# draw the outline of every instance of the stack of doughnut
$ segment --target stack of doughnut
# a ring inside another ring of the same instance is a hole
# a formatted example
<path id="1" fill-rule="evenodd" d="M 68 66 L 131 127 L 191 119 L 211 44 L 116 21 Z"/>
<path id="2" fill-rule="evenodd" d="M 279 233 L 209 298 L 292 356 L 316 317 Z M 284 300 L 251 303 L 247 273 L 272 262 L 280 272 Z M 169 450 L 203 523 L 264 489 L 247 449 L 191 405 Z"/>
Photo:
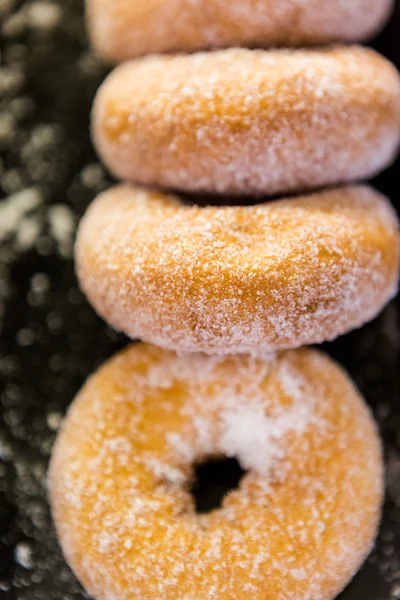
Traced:
<path id="1" fill-rule="evenodd" d="M 396 293 L 399 273 L 400 241 L 398 219 L 387 198 L 359 181 L 377 174 L 394 160 L 400 141 L 400 78 L 393 65 L 372 50 L 349 44 L 365 40 L 381 29 L 391 10 L 392 0 L 87 0 L 88 25 L 95 48 L 108 61 L 121 62 L 101 86 L 94 103 L 92 129 L 95 146 L 110 171 L 125 182 L 96 198 L 81 221 L 76 244 L 76 265 L 81 287 L 98 313 L 114 327 L 141 341 L 112 358 L 87 381 L 69 412 L 55 446 L 50 467 L 50 497 L 56 528 L 67 560 L 88 592 L 98 600 L 333 600 L 347 584 L 370 552 L 379 524 L 383 492 L 382 452 L 377 429 L 368 407 L 342 369 L 320 351 L 300 347 L 334 339 L 374 318 Z M 200 514 L 190 492 L 198 464 L 222 457 L 235 457 L 245 472 L 239 486 L 224 497 L 221 506 Z"/>

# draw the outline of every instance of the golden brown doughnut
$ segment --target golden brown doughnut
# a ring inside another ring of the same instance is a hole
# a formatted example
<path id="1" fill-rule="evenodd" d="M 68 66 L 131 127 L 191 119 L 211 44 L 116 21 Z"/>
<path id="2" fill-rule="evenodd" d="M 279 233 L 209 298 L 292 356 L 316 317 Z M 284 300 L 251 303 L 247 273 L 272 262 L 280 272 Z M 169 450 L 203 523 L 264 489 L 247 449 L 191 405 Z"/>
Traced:
<path id="1" fill-rule="evenodd" d="M 140 55 L 151 53 L 198 50 L 226 46 L 256 46 L 325 44 L 336 41 L 360 41 L 376 33 L 384 24 L 393 6 L 393 0 L 147 0 L 87 0 L 88 27 L 95 48 L 110 61 L 120 61 Z"/>
<path id="2" fill-rule="evenodd" d="M 352 47 L 323 50 L 252 51 L 240 49 L 173 57 L 151 57 L 121 65 L 108 78 L 100 89 L 94 104 L 93 121 L 94 142 L 105 163 L 118 178 L 149 185 L 191 191 L 243 194 L 275 194 L 302 189 L 309 189 L 370 176 L 389 164 L 397 150 L 400 137 L 400 81 L 398 73 L 388 61 L 371 50 Z"/>
<path id="3" fill-rule="evenodd" d="M 172 350 L 194 352 L 263 354 L 272 350 L 293 348 L 332 339 L 372 319 L 396 292 L 399 266 L 399 238 L 398 221 L 389 201 L 371 188 L 362 186 L 335 189 L 306 196 L 251 206 L 198 207 L 184 204 L 176 197 L 127 186 L 120 186 L 109 190 L 96 199 L 81 222 L 76 243 L 76 265 L 81 287 L 96 310 L 113 326 L 131 336 Z"/>
<path id="4" fill-rule="evenodd" d="M 346 375 L 331 359 L 314 350 L 291 351 L 266 362 L 241 356 L 220 358 L 194 355 L 184 357 L 140 343 L 115 356 L 88 380 L 71 408 L 55 446 L 50 469 L 51 504 L 59 538 L 67 560 L 89 593 L 99 600 L 244 600 L 331 600 L 342 590 L 368 554 L 375 536 L 381 508 L 383 481 L 381 450 L 376 428 L 367 407 Z M 235 456 L 247 471 L 238 489 L 225 496 L 222 507 L 205 514 L 196 514 L 189 490 L 196 462 L 220 456 Z"/>

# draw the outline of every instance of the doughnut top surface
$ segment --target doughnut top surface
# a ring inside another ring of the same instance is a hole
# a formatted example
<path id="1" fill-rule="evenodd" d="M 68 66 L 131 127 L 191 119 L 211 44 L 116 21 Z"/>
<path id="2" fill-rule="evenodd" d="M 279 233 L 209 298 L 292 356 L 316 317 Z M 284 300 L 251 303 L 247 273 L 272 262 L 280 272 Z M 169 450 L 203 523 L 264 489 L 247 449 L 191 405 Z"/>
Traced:
<path id="1" fill-rule="evenodd" d="M 109 61 L 120 61 L 143 54 L 177 51 L 189 51 L 226 46 L 280 46 L 323 44 L 341 41 L 359 41 L 373 35 L 383 26 L 393 5 L 393 0 L 87 0 L 88 27 L 95 48 Z"/>
<path id="2" fill-rule="evenodd" d="M 76 244 L 76 266 L 81 286 L 97 311 L 111 324 L 130 336 L 183 352 L 234 353 L 239 352 L 257 354 L 319 342 L 331 339 L 373 318 L 396 292 L 399 266 L 399 230 L 396 215 L 387 199 L 372 189 L 364 186 L 333 189 L 311 195 L 248 206 L 195 206 L 183 203 L 176 197 L 127 186 L 120 186 L 109 190 L 95 200 L 81 222 Z"/>
<path id="3" fill-rule="evenodd" d="M 140 343 L 117 355 L 90 378 L 73 404 L 57 442 L 51 463 L 50 484 L 53 513 L 65 556 L 86 588 L 96 599 L 143 600 L 182 600 L 202 598 L 209 600 L 243 600 L 243 589 L 255 600 L 332 600 L 356 571 L 371 546 L 379 518 L 382 495 L 382 472 L 381 451 L 375 427 L 367 407 L 341 369 L 319 352 L 307 350 L 287 353 L 264 362 L 242 357 L 180 356 Z M 236 456 L 247 471 L 238 489 L 225 497 L 222 507 L 207 514 L 197 515 L 189 490 L 195 463 L 208 456 Z"/>

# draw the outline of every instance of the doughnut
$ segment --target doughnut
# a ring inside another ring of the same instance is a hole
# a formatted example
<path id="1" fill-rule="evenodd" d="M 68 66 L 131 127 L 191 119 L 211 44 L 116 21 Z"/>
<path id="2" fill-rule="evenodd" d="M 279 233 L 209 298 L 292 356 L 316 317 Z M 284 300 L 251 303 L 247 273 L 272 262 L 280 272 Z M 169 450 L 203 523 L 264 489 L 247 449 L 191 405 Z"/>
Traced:
<path id="1" fill-rule="evenodd" d="M 146 185 L 190 192 L 268 195 L 307 190 L 372 176 L 392 161 L 400 141 L 400 80 L 398 72 L 387 60 L 371 50 L 355 47 L 322 50 L 288 50 L 262 51 L 234 49 L 183 56 L 156 56 L 128 62 L 116 68 L 102 85 L 95 100 L 92 121 L 93 139 L 101 158 L 117 178 Z"/>
<path id="2" fill-rule="evenodd" d="M 174 196 L 125 185 L 109 189 L 93 202 L 80 224 L 75 250 L 76 268 L 81 287 L 96 310 L 106 321 L 129 336 L 172 350 L 184 352 L 267 354 L 271 351 L 294 348 L 332 339 L 371 320 L 397 291 L 400 240 L 397 217 L 388 200 L 368 186 L 345 187 L 251 206 L 198 206 L 186 204 Z"/>
<path id="3" fill-rule="evenodd" d="M 135 344 L 114 357 L 87 381 L 70 410 L 53 451 L 49 479 L 52 510 L 61 545 L 69 564 L 90 594 L 98 600 L 199 600 L 242 600 L 246 597 L 256 600 L 332 600 L 355 573 L 371 549 L 379 521 L 383 488 L 383 470 L 380 444 L 375 425 L 368 408 L 344 372 L 329 358 L 314 350 L 290 351 L 264 361 L 244 356 L 210 357 L 201 354 L 181 356 L 149 345 Z M 246 471 L 238 488 L 226 495 L 220 507 L 204 513 L 196 511 L 190 489 L 196 464 L 221 456 L 235 457 Z"/>
<path id="4" fill-rule="evenodd" d="M 118 62 L 137 56 L 152 53 L 184 51 L 190 51 L 227 46 L 286 46 L 320 44 L 341 41 L 357 41 L 364 40 L 376 33 L 383 26 L 393 7 L 393 0 L 195 0 L 87 0 L 87 13 L 88 29 L 94 46 L 109 62 Z"/>

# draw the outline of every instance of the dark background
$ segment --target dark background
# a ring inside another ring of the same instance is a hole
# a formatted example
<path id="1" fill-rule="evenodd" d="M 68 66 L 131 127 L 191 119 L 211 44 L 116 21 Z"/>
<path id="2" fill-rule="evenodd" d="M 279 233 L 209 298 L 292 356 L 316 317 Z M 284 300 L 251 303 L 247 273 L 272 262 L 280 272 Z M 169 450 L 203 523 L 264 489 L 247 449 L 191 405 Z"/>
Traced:
<path id="1" fill-rule="evenodd" d="M 81 0 L 62 0 L 53 4 L 0 0 L 0 33 L 1 55 L 0 78 L 0 182 L 3 201 L 0 207 L 0 600 L 76 600 L 86 597 L 63 560 L 55 538 L 46 497 L 46 469 L 53 441 L 65 410 L 86 377 L 100 363 L 127 342 L 97 318 L 77 289 L 71 254 L 74 229 L 88 202 L 110 182 L 92 150 L 88 134 L 90 105 L 94 94 L 106 71 L 86 46 Z M 377 547 L 362 570 L 342 596 L 341 600 L 400 600 L 400 360 L 399 301 L 395 301 L 371 324 L 326 346 L 326 350 L 345 366 L 373 408 L 384 439 L 387 465 L 387 497 L 383 521 Z M 400 5 L 389 25 L 374 45 L 400 67 Z M 399 162 L 376 180 L 376 185 L 397 203 L 400 190 Z"/>

